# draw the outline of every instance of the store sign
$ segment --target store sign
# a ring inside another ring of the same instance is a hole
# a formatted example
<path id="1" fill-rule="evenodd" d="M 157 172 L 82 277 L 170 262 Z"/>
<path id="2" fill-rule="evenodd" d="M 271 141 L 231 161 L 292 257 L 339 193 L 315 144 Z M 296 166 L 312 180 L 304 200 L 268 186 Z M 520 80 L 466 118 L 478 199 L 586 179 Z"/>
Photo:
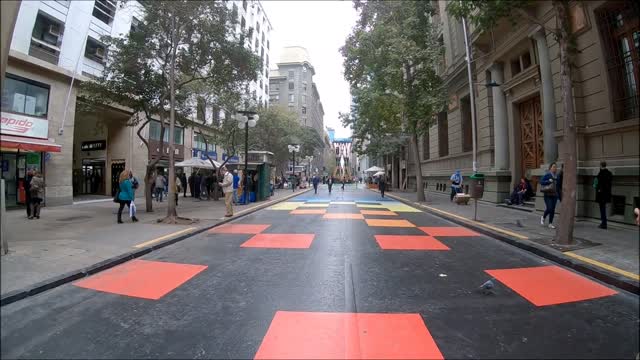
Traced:
<path id="1" fill-rule="evenodd" d="M 39 118 L 5 112 L 1 112 L 0 133 L 9 135 L 13 135 L 37 138 L 48 139 L 48 120 Z"/>
<path id="2" fill-rule="evenodd" d="M 203 160 L 208 160 L 206 152 L 202 150 L 196 149 L 192 149 L 192 156 L 194 157 L 198 157 Z M 217 152 L 213 151 L 209 151 L 208 153 L 210 158 L 217 161 Z"/>
<path id="3" fill-rule="evenodd" d="M 96 140 L 94 141 L 85 141 L 81 143 L 81 151 L 90 151 L 105 150 L 106 148 L 106 141 L 104 140 Z"/>
<path id="4" fill-rule="evenodd" d="M 230 157 L 227 163 L 231 164 L 235 164 L 239 163 L 239 157 L 237 156 L 234 156 Z M 227 158 L 228 157 L 227 154 L 223 154 L 223 160 L 224 162 Z"/>

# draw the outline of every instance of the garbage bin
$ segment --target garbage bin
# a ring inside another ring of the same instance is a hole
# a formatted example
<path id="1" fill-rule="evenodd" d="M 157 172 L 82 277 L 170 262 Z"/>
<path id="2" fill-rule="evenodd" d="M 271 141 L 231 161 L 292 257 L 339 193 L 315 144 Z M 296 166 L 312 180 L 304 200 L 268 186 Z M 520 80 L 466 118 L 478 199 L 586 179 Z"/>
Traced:
<path id="1" fill-rule="evenodd" d="M 471 181 L 471 185 L 470 194 L 471 198 L 473 198 L 478 199 L 483 197 L 484 187 L 484 174 L 476 173 L 470 177 Z"/>

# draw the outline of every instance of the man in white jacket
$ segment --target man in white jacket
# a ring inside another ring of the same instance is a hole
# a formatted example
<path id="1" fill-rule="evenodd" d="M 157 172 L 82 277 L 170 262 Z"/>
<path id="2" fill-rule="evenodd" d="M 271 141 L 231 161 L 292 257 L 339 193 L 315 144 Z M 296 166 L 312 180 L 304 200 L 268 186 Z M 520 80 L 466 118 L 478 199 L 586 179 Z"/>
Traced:
<path id="1" fill-rule="evenodd" d="M 233 201 L 233 177 L 229 171 L 225 167 L 221 167 L 221 172 L 223 177 L 223 181 L 219 184 L 222 188 L 225 198 L 226 212 L 225 217 L 233 217 L 232 199 Z"/>

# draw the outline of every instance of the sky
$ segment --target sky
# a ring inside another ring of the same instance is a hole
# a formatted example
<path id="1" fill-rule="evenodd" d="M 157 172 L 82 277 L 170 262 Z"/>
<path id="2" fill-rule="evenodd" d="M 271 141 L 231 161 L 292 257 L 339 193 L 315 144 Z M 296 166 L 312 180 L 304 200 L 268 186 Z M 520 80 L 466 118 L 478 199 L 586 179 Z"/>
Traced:
<path id="1" fill-rule="evenodd" d="M 357 19 L 357 13 L 350 1 L 284 1 L 262 0 L 263 7 L 272 25 L 270 57 L 270 68 L 274 69 L 279 58 L 281 49 L 286 46 L 302 46 L 308 50 L 315 73 L 313 81 L 316 83 L 325 113 L 324 118 L 325 127 L 333 127 L 336 131 L 336 137 L 350 137 L 351 131 L 342 127 L 338 114 L 342 112 L 349 112 L 350 100 L 349 86 L 343 76 L 342 57 L 338 50 L 344 43 Z"/>

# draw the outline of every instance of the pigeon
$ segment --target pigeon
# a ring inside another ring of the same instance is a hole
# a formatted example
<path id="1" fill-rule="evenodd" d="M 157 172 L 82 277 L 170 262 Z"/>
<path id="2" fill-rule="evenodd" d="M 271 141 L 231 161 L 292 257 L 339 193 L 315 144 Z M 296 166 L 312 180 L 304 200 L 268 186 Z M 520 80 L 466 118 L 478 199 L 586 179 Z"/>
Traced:
<path id="1" fill-rule="evenodd" d="M 488 295 L 493 294 L 494 284 L 492 280 L 494 279 L 490 279 L 481 285 L 480 288 L 479 288 L 484 295 Z"/>

